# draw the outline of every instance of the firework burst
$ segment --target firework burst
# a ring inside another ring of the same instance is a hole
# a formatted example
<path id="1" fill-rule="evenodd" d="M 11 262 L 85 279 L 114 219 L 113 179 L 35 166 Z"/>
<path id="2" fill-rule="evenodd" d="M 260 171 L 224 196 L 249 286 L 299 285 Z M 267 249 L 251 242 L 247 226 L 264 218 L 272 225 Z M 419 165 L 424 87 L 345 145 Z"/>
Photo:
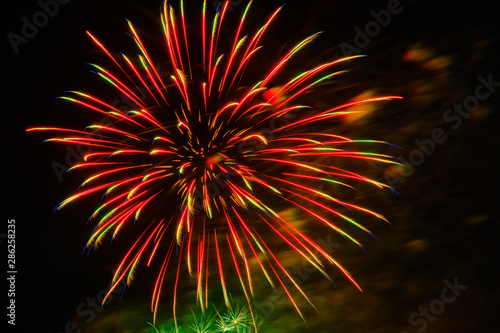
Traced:
<path id="1" fill-rule="evenodd" d="M 286 245 L 328 277 L 323 262 L 334 265 L 359 288 L 347 271 L 324 249 L 309 237 L 302 228 L 277 210 L 284 204 L 307 216 L 308 224 L 331 229 L 359 245 L 358 241 L 340 227 L 344 222 L 371 233 L 343 210 L 357 211 L 385 220 L 381 215 L 338 198 L 336 194 L 360 181 L 381 188 L 389 186 L 338 166 L 338 161 L 349 158 L 366 161 L 398 164 L 391 156 L 351 148 L 370 143 L 384 143 L 371 140 L 355 140 L 333 134 L 326 125 L 366 103 L 400 98 L 396 96 L 376 97 L 318 110 L 300 102 L 312 91 L 346 71 L 341 66 L 358 55 L 315 65 L 284 79 L 285 69 L 295 55 L 299 53 L 320 34 L 314 34 L 298 42 L 266 70 L 258 61 L 263 51 L 260 43 L 281 10 L 276 8 L 259 29 L 244 34 L 250 2 L 243 11 L 230 40 L 219 38 L 229 16 L 228 2 L 220 6 L 212 19 L 204 1 L 200 15 L 192 17 L 202 26 L 196 33 L 188 30 L 183 1 L 176 8 L 164 2 L 161 14 L 163 37 L 172 75 L 166 78 L 160 74 L 134 26 L 128 21 L 131 36 L 139 49 L 137 57 L 113 54 L 89 31 L 89 36 L 114 64 L 115 72 L 93 64 L 93 71 L 127 97 L 135 105 L 127 113 L 101 99 L 79 91 L 70 91 L 62 99 L 78 104 L 109 119 L 107 125 L 91 125 L 82 130 L 51 127 L 35 127 L 27 131 L 56 131 L 62 135 L 46 140 L 91 147 L 91 152 L 69 170 L 88 169 L 90 173 L 76 194 L 59 203 L 57 210 L 83 197 L 102 194 L 103 202 L 90 217 L 97 224 L 86 246 L 89 250 L 98 246 L 107 234 L 113 238 L 129 224 L 134 223 L 143 229 L 118 266 L 108 296 L 125 279 L 129 284 L 141 258 L 149 266 L 157 256 L 159 271 L 154 286 L 151 305 L 155 320 L 160 300 L 160 292 L 169 277 L 172 282 L 174 319 L 177 302 L 177 290 L 185 271 L 195 283 L 197 300 L 202 309 L 208 307 L 208 289 L 219 285 L 228 308 L 230 300 L 227 282 L 229 275 L 236 276 L 248 304 L 248 313 L 252 317 L 253 278 L 252 261 L 271 286 L 283 288 L 298 313 L 303 315 L 285 282 L 291 282 L 298 292 L 309 301 L 305 293 L 287 272 L 276 251 L 278 242 Z M 249 83 L 249 78 L 262 71 L 259 80 Z M 138 96 L 137 90 L 146 92 L 144 96 Z M 217 283 L 209 282 L 209 274 Z M 262 236 L 271 233 L 272 239 Z"/>

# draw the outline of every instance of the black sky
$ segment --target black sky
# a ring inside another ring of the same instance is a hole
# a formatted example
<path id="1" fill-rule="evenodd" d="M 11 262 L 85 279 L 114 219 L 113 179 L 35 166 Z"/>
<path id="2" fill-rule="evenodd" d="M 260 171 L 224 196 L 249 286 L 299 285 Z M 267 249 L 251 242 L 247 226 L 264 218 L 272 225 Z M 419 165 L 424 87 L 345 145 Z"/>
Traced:
<path id="1" fill-rule="evenodd" d="M 16 51 L 7 37 L 10 32 L 22 34 L 23 17 L 31 18 L 41 7 L 35 0 L 3 3 L 3 99 L 4 103 L 2 164 L 3 176 L 6 181 L 3 220 L 16 219 L 16 265 L 18 270 L 16 285 L 16 332 L 63 332 L 67 322 L 74 318 L 77 306 L 107 286 L 112 266 L 119 257 L 119 250 L 108 247 L 88 257 L 80 254 L 93 227 L 85 223 L 93 208 L 84 202 L 53 214 L 54 206 L 75 191 L 81 179 L 63 176 L 64 181 L 60 182 L 53 168 L 54 160 L 64 165 L 74 157 L 62 146 L 41 143 L 46 137 L 42 134 L 26 134 L 25 129 L 32 126 L 63 126 L 82 128 L 93 120 L 84 111 L 56 98 L 66 90 L 101 91 L 99 79 L 89 71 L 88 62 L 106 63 L 105 58 L 96 49 L 85 33 L 87 29 L 99 36 L 115 51 L 131 52 L 135 48 L 128 36 L 125 18 L 132 20 L 135 26 L 154 30 L 149 37 L 161 34 L 158 16 L 160 1 L 89 1 L 73 0 L 58 7 L 58 12 Z M 430 212 L 427 217 L 437 224 L 459 211 L 464 217 L 483 215 L 488 217 L 479 230 L 467 231 L 455 229 L 454 224 L 440 234 L 442 238 L 453 238 L 456 231 L 459 242 L 468 242 L 466 251 L 476 251 L 486 261 L 464 269 L 489 271 L 498 268 L 498 251 L 495 244 L 499 227 L 497 178 L 498 162 L 494 157 L 498 152 L 498 116 L 491 115 L 486 122 L 464 128 L 442 147 L 445 151 L 433 160 L 452 164 L 451 168 L 427 167 L 404 185 L 412 195 L 401 195 L 398 204 L 428 196 L 435 189 L 429 181 L 442 181 L 448 188 L 439 193 L 454 193 L 460 200 L 450 201 L 445 197 L 435 198 L 433 203 L 425 200 L 415 215 L 408 213 L 406 220 L 424 211 Z M 417 81 L 425 73 L 411 72 L 398 63 L 403 46 L 424 42 L 433 47 L 437 54 L 456 55 L 452 79 L 467 92 L 473 92 L 478 76 L 491 73 L 500 82 L 499 58 L 492 52 L 498 41 L 493 31 L 498 27 L 498 12 L 480 2 L 467 2 L 459 5 L 452 1 L 401 1 L 405 8 L 373 42 L 366 50 L 376 59 L 373 63 L 384 66 L 380 73 L 389 72 L 391 78 L 398 77 L 397 86 Z M 318 1 L 290 3 L 286 4 L 281 25 L 291 25 L 290 29 L 277 29 L 271 36 L 279 46 L 282 33 L 309 33 L 324 29 L 324 40 L 318 42 L 318 48 L 332 49 L 334 56 L 340 56 L 339 43 L 352 41 L 355 26 L 362 26 L 370 19 L 370 10 L 384 8 L 388 1 Z M 428 110 L 435 110 L 437 118 L 461 96 L 445 98 L 457 86 L 436 86 L 431 104 L 421 117 L 430 119 Z M 446 265 L 454 272 L 454 245 L 429 254 L 429 270 L 443 272 Z M 264 15 L 283 3 L 276 1 L 256 1 L 255 12 Z M 474 44 L 486 39 L 490 44 L 481 49 L 481 61 L 461 63 L 474 55 Z M 486 274 L 475 280 L 480 290 L 491 288 L 493 284 Z M 491 109 L 490 114 L 498 114 L 499 91 L 487 102 Z M 401 113 L 397 124 L 410 126 L 413 119 Z M 425 137 L 433 125 L 417 130 L 419 137 Z M 475 312 L 492 312 L 486 299 L 484 309 L 470 309 Z M 6 260 L 5 243 L 2 239 L 2 271 Z M 464 332 L 475 332 L 465 324 L 468 318 L 462 317 Z M 421 237 L 426 237 L 426 231 L 415 227 Z M 490 323 L 482 322 L 477 327 L 487 328 Z M 447 160 L 446 148 L 451 152 L 451 160 Z M 455 191 L 450 189 L 458 183 L 463 183 Z M 373 77 L 366 77 L 367 84 L 377 84 L 370 81 Z M 439 284 L 443 275 L 436 273 Z M 470 231 L 470 239 L 463 235 Z M 406 142 L 411 146 L 413 137 Z"/>

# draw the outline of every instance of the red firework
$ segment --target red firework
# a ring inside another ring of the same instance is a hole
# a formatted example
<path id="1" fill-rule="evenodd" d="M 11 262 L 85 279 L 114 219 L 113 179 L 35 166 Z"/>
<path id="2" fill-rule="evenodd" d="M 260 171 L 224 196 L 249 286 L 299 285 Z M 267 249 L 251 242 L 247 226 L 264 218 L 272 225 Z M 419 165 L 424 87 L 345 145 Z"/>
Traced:
<path id="1" fill-rule="evenodd" d="M 148 267 L 156 254 L 162 257 L 152 297 L 151 306 L 155 319 L 164 282 L 172 271 L 174 319 L 179 281 L 185 266 L 196 286 L 198 302 L 202 308 L 208 307 L 209 272 L 218 278 L 226 304 L 230 303 L 226 284 L 228 270 L 237 276 L 253 317 L 251 304 L 253 272 L 249 260 L 254 262 L 272 286 L 281 286 L 300 315 L 300 310 L 285 283 L 284 275 L 309 302 L 306 295 L 286 270 L 276 253 L 277 241 L 289 247 L 328 277 L 323 262 L 336 265 L 355 286 L 359 287 L 349 274 L 327 251 L 305 234 L 301 227 L 278 211 L 277 207 L 291 207 L 307 217 L 308 223 L 330 228 L 359 245 L 358 241 L 338 226 L 345 222 L 371 233 L 342 210 L 358 211 L 385 220 L 384 216 L 340 199 L 333 193 L 352 188 L 352 182 L 365 182 L 380 188 L 389 186 L 338 166 L 341 159 L 352 158 L 359 160 L 398 164 L 392 157 L 377 153 L 347 149 L 369 143 L 384 143 L 372 140 L 355 140 L 331 133 L 331 126 L 324 126 L 351 112 L 354 106 L 400 98 L 396 96 L 375 97 L 319 110 L 300 103 L 308 93 L 345 71 L 337 68 L 357 56 L 346 57 L 308 68 L 287 79 L 285 69 L 292 58 L 317 37 L 319 32 L 301 40 L 251 85 L 242 85 L 248 78 L 263 70 L 259 60 L 262 49 L 260 42 L 282 8 L 276 9 L 258 30 L 243 35 L 250 3 L 246 7 L 235 30 L 234 39 L 222 42 L 219 37 L 228 15 L 228 1 L 217 10 L 212 22 L 208 18 L 205 0 L 199 20 L 202 29 L 195 35 L 188 34 L 182 0 L 177 17 L 173 7 L 165 2 L 160 16 L 172 75 L 167 78 L 161 76 L 133 25 L 129 22 L 130 33 L 139 49 L 137 59 L 112 53 L 89 32 L 88 35 L 116 66 L 116 72 L 92 64 L 99 76 L 112 85 L 133 103 L 131 110 L 125 113 L 102 99 L 74 90 L 62 98 L 104 115 L 109 122 L 79 130 L 51 127 L 35 127 L 27 131 L 57 131 L 62 135 L 46 140 L 87 146 L 91 149 L 82 162 L 70 168 L 94 170 L 76 194 L 59 203 L 56 210 L 80 198 L 92 195 L 103 195 L 103 203 L 91 214 L 96 226 L 87 244 L 88 249 L 97 247 L 108 232 L 114 237 L 128 224 L 136 222 L 144 229 L 117 268 L 111 288 L 103 303 L 123 279 L 129 283 L 140 259 L 145 257 Z M 139 86 L 147 93 L 138 97 Z M 272 241 L 262 235 L 273 234 Z"/>

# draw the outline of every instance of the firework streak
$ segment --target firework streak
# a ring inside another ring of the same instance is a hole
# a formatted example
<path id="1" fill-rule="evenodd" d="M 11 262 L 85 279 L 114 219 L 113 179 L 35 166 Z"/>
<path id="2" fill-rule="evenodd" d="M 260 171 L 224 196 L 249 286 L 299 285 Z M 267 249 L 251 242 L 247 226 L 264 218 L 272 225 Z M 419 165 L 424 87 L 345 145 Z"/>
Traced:
<path id="1" fill-rule="evenodd" d="M 347 223 L 371 233 L 342 211 L 355 211 L 385 220 L 383 216 L 335 197 L 332 193 L 353 187 L 348 183 L 365 182 L 383 189 L 388 186 L 359 174 L 339 167 L 338 161 L 349 159 L 398 164 L 391 156 L 348 148 L 383 142 L 370 140 L 354 140 L 330 133 L 333 122 L 362 104 L 399 98 L 395 96 L 376 97 L 320 110 L 299 103 L 313 89 L 346 71 L 336 68 L 359 55 L 320 64 L 284 80 L 286 65 L 320 34 L 314 34 L 299 42 L 264 71 L 259 79 L 248 85 L 242 84 L 262 70 L 260 42 L 282 8 L 275 10 L 257 31 L 243 35 L 250 3 L 245 8 L 237 25 L 227 27 L 229 1 L 219 7 L 213 19 L 209 17 L 205 1 L 198 19 L 202 29 L 188 30 L 182 0 L 176 9 L 164 2 L 161 15 L 166 50 L 172 69 L 170 78 L 161 78 L 140 36 L 129 21 L 130 34 L 139 50 L 136 58 L 112 54 L 92 33 L 87 34 L 116 66 L 116 72 L 93 64 L 93 71 L 132 101 L 135 106 L 128 112 L 121 111 L 100 99 L 78 91 L 70 91 L 62 98 L 112 119 L 110 126 L 92 125 L 81 131 L 54 127 L 35 127 L 26 131 L 58 132 L 62 135 L 45 140 L 88 146 L 92 150 L 71 171 L 86 169 L 93 172 L 82 184 L 78 192 L 57 205 L 57 210 L 78 199 L 93 195 L 102 195 L 103 204 L 91 215 L 96 226 L 87 244 L 87 250 L 96 248 L 108 233 L 113 238 L 131 223 L 143 229 L 118 266 L 110 293 L 125 279 L 129 284 L 141 258 L 148 266 L 159 257 L 159 271 L 154 287 L 151 305 L 155 320 L 160 302 L 160 292 L 165 285 L 173 287 L 173 310 L 175 319 L 178 285 L 187 274 L 196 285 L 198 304 L 205 310 L 208 306 L 208 288 L 219 284 L 228 308 L 230 299 L 227 281 L 230 276 L 237 276 L 251 312 L 254 273 L 250 266 L 258 266 L 262 276 L 274 287 L 282 287 L 301 316 L 301 311 L 285 283 L 290 281 L 301 295 L 309 301 L 306 295 L 287 272 L 276 251 L 279 240 L 327 276 L 324 260 L 336 266 L 358 288 L 357 284 L 342 266 L 304 232 L 303 228 L 272 207 L 292 208 L 316 226 L 330 228 L 359 245 L 358 241 L 337 225 Z M 139 97 L 135 92 L 140 87 L 147 87 L 147 96 Z M 229 42 L 222 32 L 235 31 Z M 143 77 L 148 77 L 152 84 L 145 84 Z M 264 238 L 265 233 L 274 235 L 271 239 Z M 209 274 L 217 283 L 209 282 Z"/>

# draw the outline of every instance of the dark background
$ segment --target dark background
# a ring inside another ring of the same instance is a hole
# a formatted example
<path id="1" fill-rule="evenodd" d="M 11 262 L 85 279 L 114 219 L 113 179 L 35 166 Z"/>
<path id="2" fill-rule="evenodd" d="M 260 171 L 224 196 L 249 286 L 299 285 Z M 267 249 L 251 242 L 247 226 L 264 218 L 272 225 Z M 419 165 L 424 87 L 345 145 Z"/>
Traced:
<path id="1" fill-rule="evenodd" d="M 489 2 L 419 1 L 401 1 L 404 11 L 392 17 L 391 23 L 362 50 L 370 58 L 352 64 L 352 74 L 347 77 L 346 88 L 375 90 L 387 94 L 401 95 L 405 99 L 341 131 L 357 136 L 389 141 L 405 149 L 394 153 L 407 158 L 416 147 L 414 140 L 428 138 L 435 127 L 444 128 L 448 137 L 411 175 L 395 185 L 399 195 L 384 192 L 379 196 L 359 198 L 387 217 L 393 224 L 374 227 L 380 241 L 366 240 L 368 255 L 355 249 L 341 252 L 341 260 L 364 288 L 363 294 L 343 285 L 330 287 L 327 292 L 313 290 L 313 299 L 321 303 L 320 313 L 308 317 L 309 327 L 283 309 L 275 312 L 261 328 L 261 332 L 416 332 L 420 326 L 411 326 L 408 317 L 440 295 L 445 279 L 467 285 L 467 289 L 425 328 L 425 332 L 488 332 L 499 326 L 494 317 L 498 310 L 498 204 L 499 90 L 486 100 L 455 130 L 442 121 L 444 111 L 473 93 L 480 75 L 500 81 L 497 49 L 498 13 Z M 160 1 L 72 1 L 59 7 L 58 13 L 15 53 L 6 36 L 10 32 L 20 34 L 23 16 L 30 17 L 41 9 L 35 0 L 3 3 L 3 98 L 4 102 L 2 168 L 5 181 L 3 219 L 16 219 L 16 332 L 64 332 L 67 321 L 77 320 L 83 332 L 145 332 L 149 326 L 148 299 L 150 290 L 146 275 L 118 301 L 112 303 L 87 324 L 76 312 L 78 306 L 107 287 L 111 271 L 120 255 L 120 246 L 106 246 L 87 257 L 81 252 L 92 229 L 86 222 L 95 202 L 83 201 L 53 214 L 53 207 L 75 191 L 81 179 L 65 175 L 60 183 L 51 165 L 55 160 L 64 164 L 67 152 L 62 145 L 43 144 L 44 134 L 27 134 L 24 129 L 34 126 L 63 126 L 81 128 L 96 120 L 80 109 L 54 98 L 71 89 L 101 94 L 100 80 L 89 72 L 88 62 L 108 63 L 85 34 L 86 29 L 94 32 L 111 49 L 131 54 L 136 51 L 127 32 L 126 17 L 144 30 L 148 41 L 161 34 L 158 16 Z M 344 42 L 353 44 L 355 26 L 362 28 L 371 20 L 370 11 L 387 8 L 387 1 L 305 1 L 287 3 L 275 27 L 264 42 L 279 50 L 285 40 L 305 37 L 318 30 L 324 31 L 307 56 L 317 55 L 322 59 L 343 56 L 338 44 Z M 255 26 L 282 2 L 256 0 L 250 12 Z M 2 271 L 6 262 L 5 239 L 2 239 Z M 244 5 L 237 5 L 233 12 L 240 13 Z M 161 54 L 163 38 L 155 51 Z M 422 59 L 410 58 L 411 54 L 421 55 Z M 109 102 L 119 97 L 110 94 Z"/>

